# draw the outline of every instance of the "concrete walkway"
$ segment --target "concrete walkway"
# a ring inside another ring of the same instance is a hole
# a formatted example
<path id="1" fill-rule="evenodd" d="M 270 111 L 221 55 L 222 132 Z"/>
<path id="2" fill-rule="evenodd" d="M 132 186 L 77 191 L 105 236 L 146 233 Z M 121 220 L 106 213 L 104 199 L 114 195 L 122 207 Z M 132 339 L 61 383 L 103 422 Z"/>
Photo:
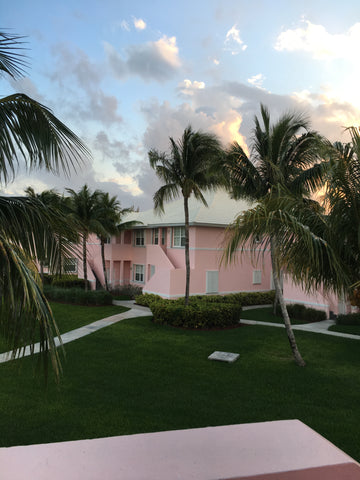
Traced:
<path id="1" fill-rule="evenodd" d="M 131 310 L 105 318 L 94 322 L 74 330 L 61 334 L 62 344 L 65 344 L 90 334 L 98 330 L 116 323 L 125 319 L 151 315 L 150 309 L 136 305 L 132 302 L 120 302 L 114 301 L 114 305 L 125 306 Z M 7 352 L 0 354 L 0 364 L 14 359 L 12 352 Z M 32 354 L 29 346 L 25 348 L 25 352 L 21 352 L 20 359 L 24 356 L 28 356 Z M 37 343 L 34 346 L 33 353 L 39 353 L 41 344 Z M 56 337 L 55 342 L 56 346 L 60 346 L 60 342 L 58 337 Z"/>
<path id="2" fill-rule="evenodd" d="M 134 301 L 115 301 L 114 299 L 113 304 L 131 309 L 126 312 L 114 315 L 94 322 L 74 330 L 65 333 L 61 335 L 62 344 L 65 344 L 90 334 L 98 330 L 129 318 L 134 318 L 151 315 L 150 308 L 136 305 Z M 328 331 L 329 327 L 336 323 L 332 320 L 326 320 L 324 321 L 292 326 L 293 330 L 309 331 L 310 332 L 351 339 L 360 340 L 360 335 L 349 334 L 338 332 Z M 241 319 L 241 323 L 251 325 L 260 325 L 274 327 L 285 328 L 284 324 Z M 39 353 L 40 349 L 39 342 L 34 347 L 33 352 L 31 352 L 30 347 L 26 347 L 24 354 L 23 351 L 19 357 L 28 356 L 32 353 Z M 0 364 L 14 359 L 11 351 L 0 354 Z M 55 342 L 56 346 L 60 346 L 59 337 L 55 337 Z M 244 307 L 244 309 L 249 310 L 253 308 L 259 308 L 259 306 Z"/>

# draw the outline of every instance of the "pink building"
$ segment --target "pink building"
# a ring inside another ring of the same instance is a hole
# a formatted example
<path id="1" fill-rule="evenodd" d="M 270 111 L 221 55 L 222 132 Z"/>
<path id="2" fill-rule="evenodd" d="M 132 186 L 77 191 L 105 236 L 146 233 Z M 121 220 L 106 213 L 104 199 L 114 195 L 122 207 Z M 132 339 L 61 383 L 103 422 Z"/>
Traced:
<path id="1" fill-rule="evenodd" d="M 118 237 L 113 237 L 105 247 L 106 267 L 109 284 L 113 288 L 130 283 L 143 287 L 143 293 L 155 293 L 167 298 L 174 298 L 185 295 L 185 257 L 184 252 L 185 236 L 183 202 L 182 198 L 166 205 L 164 214 L 160 216 L 154 213 L 153 209 L 146 211 L 133 213 L 125 219 L 143 222 L 131 230 L 124 231 Z M 189 202 L 190 218 L 190 265 L 191 271 L 190 294 L 223 294 L 244 291 L 265 291 L 272 288 L 270 258 L 266 252 L 263 260 L 256 266 L 251 261 L 250 252 L 237 252 L 233 264 L 226 266 L 220 262 L 224 249 L 225 229 L 234 219 L 237 214 L 249 208 L 249 203 L 230 199 L 226 192 L 220 191 L 206 195 L 208 208 L 192 197 Z M 100 243 L 94 235 L 88 244 L 89 256 L 89 264 L 102 283 L 103 277 L 100 252 Z M 95 277 L 90 275 L 89 279 L 95 282 Z"/>

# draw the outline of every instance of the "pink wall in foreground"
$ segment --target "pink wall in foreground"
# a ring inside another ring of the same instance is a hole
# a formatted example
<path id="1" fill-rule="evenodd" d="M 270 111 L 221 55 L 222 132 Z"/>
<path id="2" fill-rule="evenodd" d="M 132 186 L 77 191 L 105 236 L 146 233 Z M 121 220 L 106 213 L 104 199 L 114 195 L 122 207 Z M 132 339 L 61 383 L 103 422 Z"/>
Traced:
<path id="1" fill-rule="evenodd" d="M 1 478 L 12 480 L 100 480 L 170 480 L 174 479 L 199 480 L 230 479 L 246 478 L 257 475 L 264 479 L 264 475 L 273 474 L 272 478 L 307 480 L 315 478 L 331 480 L 344 478 L 359 479 L 359 464 L 324 438 L 298 420 L 282 420 L 278 421 L 141 434 L 47 444 L 13 447 L 0 449 Z M 319 468 L 310 477 L 308 469 Z M 334 476 L 330 467 L 333 467 L 338 476 Z M 327 467 L 325 472 L 320 471 L 321 467 Z"/>

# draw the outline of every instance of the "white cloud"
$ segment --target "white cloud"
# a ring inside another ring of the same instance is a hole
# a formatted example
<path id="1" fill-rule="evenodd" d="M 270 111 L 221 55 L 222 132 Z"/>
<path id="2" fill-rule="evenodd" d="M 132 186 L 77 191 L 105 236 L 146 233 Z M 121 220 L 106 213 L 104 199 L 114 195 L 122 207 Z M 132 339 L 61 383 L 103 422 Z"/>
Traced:
<path id="1" fill-rule="evenodd" d="M 192 81 L 188 79 L 184 79 L 178 86 L 181 93 L 185 95 L 194 95 L 195 91 L 197 90 L 201 90 L 205 88 L 205 83 L 203 82 L 196 81 Z"/>
<path id="2" fill-rule="evenodd" d="M 340 34 L 332 34 L 328 32 L 324 26 L 312 24 L 310 21 L 304 21 L 304 26 L 294 29 L 289 29 L 282 32 L 278 37 L 274 48 L 279 51 L 302 51 L 310 53 L 314 59 L 329 59 L 344 58 L 353 59 L 358 53 L 358 48 L 360 41 L 360 23 L 356 23 L 345 32 Z"/>
<path id="3" fill-rule="evenodd" d="M 239 29 L 236 28 L 235 24 L 227 33 L 226 35 L 225 44 L 226 49 L 231 51 L 232 55 L 235 55 L 239 53 L 239 51 L 245 51 L 247 47 L 247 46 L 240 37 L 240 33 Z"/>
<path id="4" fill-rule="evenodd" d="M 163 81 L 172 76 L 181 65 L 179 54 L 179 50 L 176 44 L 176 37 L 170 37 L 164 36 L 157 41 L 136 45 L 131 45 L 126 49 L 127 59 L 123 59 L 114 47 L 108 43 L 104 42 L 104 47 L 108 60 L 113 71 L 117 77 L 122 79 L 128 75 L 137 75 L 147 81 L 152 80 Z"/>
<path id="5" fill-rule="evenodd" d="M 248 82 L 252 85 L 259 88 L 262 88 L 262 85 L 266 77 L 262 74 L 261 73 L 256 75 L 255 75 L 248 79 Z"/>
<path id="6" fill-rule="evenodd" d="M 133 20 L 135 28 L 138 30 L 145 30 L 147 25 L 146 26 L 146 22 L 143 19 L 139 18 L 141 19 L 134 18 Z"/>

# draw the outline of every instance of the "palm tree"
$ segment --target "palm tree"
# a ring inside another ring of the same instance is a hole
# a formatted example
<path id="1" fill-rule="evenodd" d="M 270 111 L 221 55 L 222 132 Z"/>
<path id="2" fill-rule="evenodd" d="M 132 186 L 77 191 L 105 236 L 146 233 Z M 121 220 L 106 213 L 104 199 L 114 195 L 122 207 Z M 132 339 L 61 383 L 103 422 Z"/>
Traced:
<path id="1" fill-rule="evenodd" d="M 230 262 L 238 246 L 244 247 L 250 238 L 262 239 L 262 244 L 268 246 L 270 250 L 276 296 L 279 302 L 292 352 L 298 365 L 305 365 L 297 346 L 284 300 L 280 280 L 280 269 L 285 257 L 282 235 L 275 215 L 281 216 L 278 203 L 281 198 L 296 199 L 300 204 L 309 196 L 310 192 L 319 187 L 323 180 L 324 165 L 321 161 L 321 154 L 324 149 L 324 143 L 317 133 L 310 131 L 308 121 L 303 115 L 293 113 L 283 114 L 275 124 L 270 124 L 270 114 L 266 107 L 261 105 L 261 122 L 255 116 L 255 126 L 250 159 L 239 144 L 234 143 L 229 150 L 225 164 L 228 173 L 229 191 L 234 198 L 246 198 L 259 204 L 248 214 L 239 216 L 229 230 L 229 241 L 223 258 Z M 292 223 L 296 208 L 288 211 Z M 249 226 L 254 229 L 249 237 Z"/>
<path id="2" fill-rule="evenodd" d="M 0 309 L 1 329 L 6 335 L 15 355 L 20 353 L 23 346 L 27 343 L 34 344 L 36 327 L 40 329 L 40 348 L 43 358 L 47 359 L 49 351 L 55 372 L 59 374 L 59 360 L 53 337 L 53 332 L 58 333 L 50 308 L 42 292 L 40 279 L 35 269 L 33 260 L 43 249 L 44 235 L 53 239 L 51 217 L 38 199 L 17 197 L 0 197 L 0 288 L 1 304 Z M 16 167 L 22 159 L 29 169 L 40 168 L 56 173 L 62 172 L 69 173 L 71 168 L 79 164 L 90 155 L 82 141 L 47 108 L 24 94 L 18 93 L 0 98 L 0 182 L 7 182 L 14 178 Z M 14 79 L 22 76 L 26 63 L 22 54 L 21 37 L 0 32 L 0 74 L 9 76 Z"/>
<path id="3" fill-rule="evenodd" d="M 338 255 L 342 260 L 342 270 L 346 271 L 349 279 L 348 284 L 344 283 L 342 294 L 347 294 L 351 289 L 351 285 L 359 282 L 360 274 L 360 194 L 360 137 L 358 128 L 352 127 L 347 129 L 351 136 L 351 142 L 346 144 L 334 142 L 334 150 L 326 176 L 326 189 L 324 199 L 325 207 L 328 213 L 327 219 L 330 225 L 329 243 L 338 251 Z"/>
<path id="4" fill-rule="evenodd" d="M 153 196 L 155 211 L 164 212 L 164 202 L 183 196 L 184 205 L 185 227 L 185 254 L 186 274 L 185 305 L 188 305 L 190 282 L 189 235 L 189 214 L 188 201 L 192 194 L 207 207 L 207 203 L 202 192 L 216 188 L 221 182 L 220 177 L 213 167 L 223 154 L 222 146 L 215 135 L 198 131 L 193 131 L 190 125 L 184 131 L 182 138 L 176 141 L 170 136 L 170 150 L 169 154 L 152 150 L 148 152 L 150 165 L 164 184 Z"/>
<path id="5" fill-rule="evenodd" d="M 118 234 L 123 230 L 128 229 L 142 222 L 133 221 L 123 222 L 121 221 L 124 216 L 133 211 L 133 207 L 121 209 L 121 205 L 116 196 L 110 197 L 109 193 L 101 192 L 97 199 L 97 206 L 96 204 L 97 215 L 100 221 L 98 225 L 96 233 L 100 239 L 101 245 L 101 252 L 103 272 L 105 285 L 105 288 L 108 292 L 109 288 L 106 268 L 105 255 L 105 242 L 109 236 Z"/>
<path id="6" fill-rule="evenodd" d="M 87 241 L 90 233 L 105 232 L 102 224 L 103 220 L 102 213 L 99 207 L 99 204 L 102 194 L 101 190 L 90 191 L 89 187 L 86 184 L 77 192 L 69 188 L 65 190 L 70 194 L 69 200 L 70 216 L 73 221 L 77 222 L 79 231 L 81 236 L 83 265 L 83 271 L 85 282 L 85 290 L 88 291 L 87 256 Z"/>

